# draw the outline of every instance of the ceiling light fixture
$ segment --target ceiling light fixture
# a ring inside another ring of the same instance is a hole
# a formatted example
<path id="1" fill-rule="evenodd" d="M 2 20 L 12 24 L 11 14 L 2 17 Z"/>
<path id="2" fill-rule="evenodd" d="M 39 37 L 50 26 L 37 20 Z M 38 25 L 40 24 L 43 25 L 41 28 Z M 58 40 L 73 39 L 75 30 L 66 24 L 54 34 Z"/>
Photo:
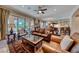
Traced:
<path id="1" fill-rule="evenodd" d="M 39 14 L 43 13 L 41 12 L 43 11 L 39 11 Z"/>

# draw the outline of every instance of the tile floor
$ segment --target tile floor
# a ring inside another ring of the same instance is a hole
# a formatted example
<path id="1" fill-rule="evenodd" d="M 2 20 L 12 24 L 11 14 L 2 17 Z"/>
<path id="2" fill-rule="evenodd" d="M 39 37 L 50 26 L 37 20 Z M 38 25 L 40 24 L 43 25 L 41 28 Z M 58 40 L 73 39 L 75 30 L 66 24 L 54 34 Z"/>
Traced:
<path id="1" fill-rule="evenodd" d="M 0 42 L 0 53 L 9 53 L 9 49 L 7 44 L 7 40 L 3 40 L 1 41 Z"/>

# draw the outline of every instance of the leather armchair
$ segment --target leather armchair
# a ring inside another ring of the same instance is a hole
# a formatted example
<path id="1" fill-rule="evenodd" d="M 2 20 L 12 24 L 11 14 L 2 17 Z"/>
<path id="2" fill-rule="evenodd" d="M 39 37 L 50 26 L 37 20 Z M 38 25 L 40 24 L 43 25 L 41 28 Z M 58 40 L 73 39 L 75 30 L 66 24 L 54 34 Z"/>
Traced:
<path id="1" fill-rule="evenodd" d="M 73 45 L 68 49 L 70 50 L 62 50 L 60 46 L 60 41 L 61 43 L 60 37 L 54 36 L 51 37 L 51 39 L 50 43 L 44 42 L 42 46 L 42 48 L 45 54 L 46 53 L 71 53 L 72 52 L 73 54 L 74 50 L 76 52 L 79 52 L 79 47 L 78 49 L 79 45 L 79 40 L 78 33 L 71 36 L 71 37 L 74 41 Z M 56 40 L 55 41 L 55 39 L 56 39 Z M 76 51 L 76 50 L 77 50 L 78 51 Z"/>

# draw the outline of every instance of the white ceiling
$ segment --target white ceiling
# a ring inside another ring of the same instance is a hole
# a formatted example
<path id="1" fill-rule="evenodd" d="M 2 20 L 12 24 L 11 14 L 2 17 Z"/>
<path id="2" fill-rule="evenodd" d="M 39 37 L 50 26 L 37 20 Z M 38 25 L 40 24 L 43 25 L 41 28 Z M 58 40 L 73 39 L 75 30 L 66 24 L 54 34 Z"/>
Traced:
<path id="1" fill-rule="evenodd" d="M 7 5 L 6 7 L 10 8 L 11 9 L 16 10 L 25 14 L 28 14 L 33 16 L 36 17 L 46 20 L 51 19 L 49 20 L 56 19 L 61 19 L 66 18 L 66 19 L 70 18 L 77 8 L 79 8 L 79 6 L 75 5 L 40 5 L 44 8 L 48 8 L 47 9 L 45 12 L 45 14 L 36 14 L 38 13 L 33 10 L 37 10 L 39 5 Z"/>

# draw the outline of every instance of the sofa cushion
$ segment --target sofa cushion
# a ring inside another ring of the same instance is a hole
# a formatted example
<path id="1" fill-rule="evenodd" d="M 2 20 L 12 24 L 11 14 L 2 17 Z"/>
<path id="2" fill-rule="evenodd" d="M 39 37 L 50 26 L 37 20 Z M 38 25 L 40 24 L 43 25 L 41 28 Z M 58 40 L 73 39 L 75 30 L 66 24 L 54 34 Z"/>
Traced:
<path id="1" fill-rule="evenodd" d="M 63 39 L 60 44 L 61 49 L 66 50 L 70 50 L 68 49 L 72 46 L 73 42 L 73 41 L 67 34 Z"/>
<path id="2" fill-rule="evenodd" d="M 71 50 L 72 53 L 79 53 L 79 44 L 76 44 Z"/>
<path id="3" fill-rule="evenodd" d="M 53 41 L 59 43 L 60 43 L 62 39 L 61 38 L 60 36 L 51 35 L 51 41 Z"/>

